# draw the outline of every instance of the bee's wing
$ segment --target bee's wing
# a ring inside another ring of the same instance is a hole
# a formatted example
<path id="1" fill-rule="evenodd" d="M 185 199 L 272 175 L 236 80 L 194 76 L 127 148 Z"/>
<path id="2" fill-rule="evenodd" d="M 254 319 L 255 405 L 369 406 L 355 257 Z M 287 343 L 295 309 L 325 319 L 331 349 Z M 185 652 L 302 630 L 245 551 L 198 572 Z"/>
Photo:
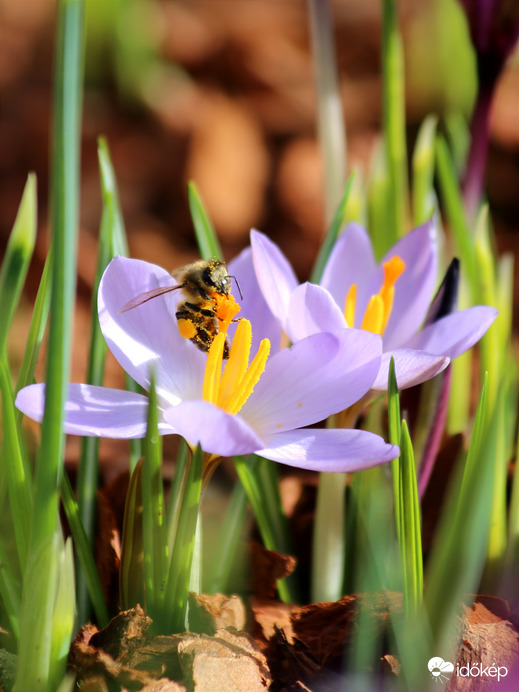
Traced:
<path id="1" fill-rule="evenodd" d="M 135 297 L 122 307 L 117 313 L 122 313 L 134 308 L 154 298 L 167 293 L 183 288 L 182 284 L 178 284 L 176 285 L 157 288 L 140 294 Z"/>

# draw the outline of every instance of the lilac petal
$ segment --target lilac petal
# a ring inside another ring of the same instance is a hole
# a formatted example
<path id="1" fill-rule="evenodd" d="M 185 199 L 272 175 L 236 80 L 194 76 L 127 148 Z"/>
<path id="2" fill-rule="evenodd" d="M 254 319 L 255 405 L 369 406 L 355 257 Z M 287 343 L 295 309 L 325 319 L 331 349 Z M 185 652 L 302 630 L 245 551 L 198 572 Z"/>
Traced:
<path id="1" fill-rule="evenodd" d="M 101 329 L 108 346 L 122 367 L 145 389 L 150 389 L 150 369 L 154 367 L 159 399 L 163 404 L 175 404 L 185 398 L 193 398 L 201 393 L 205 356 L 189 341 L 180 336 L 175 316 L 176 305 L 180 297 L 178 290 L 158 297 L 125 312 L 119 312 L 129 301 L 143 292 L 159 287 L 173 285 L 175 280 L 163 269 L 147 262 L 120 257 L 115 257 L 102 276 L 98 298 L 98 306 Z"/>
<path id="2" fill-rule="evenodd" d="M 65 416 L 64 429 L 67 434 L 84 436 L 131 439 L 144 437 L 146 433 L 148 400 L 145 396 L 131 392 L 83 384 L 68 384 L 67 399 L 65 405 Z M 45 384 L 35 384 L 24 388 L 17 393 L 16 406 L 27 416 L 39 422 L 43 420 L 45 401 Z M 162 421 L 159 424 L 159 433 L 164 434 L 176 433 L 173 428 Z"/>
<path id="3" fill-rule="evenodd" d="M 287 332 L 291 340 L 295 342 L 313 334 L 326 331 L 330 332 L 346 328 L 347 324 L 344 316 L 328 291 L 320 286 L 308 283 L 304 283 L 295 289 L 290 300 L 289 316 L 287 327 Z"/>
<path id="4" fill-rule="evenodd" d="M 473 346 L 485 333 L 496 318 L 498 311 L 492 307 L 486 306 L 475 306 L 459 312 L 447 315 L 426 327 L 406 344 L 411 348 L 420 349 L 436 355 L 443 354 L 453 359 Z"/>
<path id="5" fill-rule="evenodd" d="M 330 292 L 342 312 L 344 309 L 345 299 L 351 284 L 357 284 L 359 290 L 366 285 L 370 278 L 377 268 L 370 239 L 366 230 L 356 223 L 351 223 L 338 238 L 330 255 L 320 283 Z"/>
<path id="6" fill-rule="evenodd" d="M 379 436 L 369 432 L 349 429 L 305 429 L 279 433 L 268 439 L 266 448 L 258 452 L 259 456 L 288 465 L 308 470 L 328 472 L 350 472 L 363 470 L 391 460 L 399 456 L 399 447 L 388 444 Z"/>
<path id="7" fill-rule="evenodd" d="M 361 398 L 371 387 L 380 366 L 381 342 L 380 337 L 364 331 L 346 328 L 334 333 L 319 333 L 297 342 L 290 348 L 284 349 L 268 360 L 266 368 L 253 393 L 240 411 L 241 415 L 261 437 L 268 435 L 312 424 L 348 407 Z"/>
<path id="8" fill-rule="evenodd" d="M 289 309 L 289 302 L 292 291 L 296 288 L 299 282 L 291 266 L 277 245 L 270 240 L 263 234 L 255 230 L 251 230 L 251 244 L 256 275 L 263 294 L 272 312 L 280 322 L 283 328 L 285 327 Z"/>
<path id="9" fill-rule="evenodd" d="M 372 386 L 373 390 L 383 391 L 387 390 L 389 368 L 391 357 L 395 359 L 395 371 L 398 388 L 404 389 L 429 380 L 443 370 L 450 362 L 449 358 L 435 355 L 421 351 L 410 349 L 398 349 L 383 354 L 379 372 Z"/>
<path id="10" fill-rule="evenodd" d="M 406 269 L 396 283 L 394 300 L 392 312 L 386 329 L 384 333 L 384 350 L 388 351 L 403 346 L 418 330 L 425 318 L 434 290 L 437 272 L 437 252 L 436 233 L 433 221 L 429 222 L 415 229 L 399 241 L 386 255 L 384 262 L 394 256 L 399 256 L 406 264 Z"/>
<path id="11" fill-rule="evenodd" d="M 252 352 L 256 352 L 262 339 L 268 338 L 271 344 L 271 354 L 280 350 L 282 332 L 280 324 L 269 308 L 258 283 L 254 268 L 252 257 L 252 250 L 249 246 L 228 264 L 229 274 L 236 277 L 243 295 L 243 300 L 239 299 L 239 291 L 233 290 L 233 294 L 241 308 L 238 316 L 248 319 L 252 326 Z M 235 327 L 231 326 L 229 330 L 229 336 L 233 334 Z"/>
<path id="12" fill-rule="evenodd" d="M 263 446 L 262 442 L 246 422 L 239 416 L 232 415 L 206 401 L 197 401 L 187 401 L 177 406 L 168 408 L 164 413 L 165 420 L 192 445 L 200 444 L 203 451 L 221 456 L 228 456 L 252 453 Z"/>

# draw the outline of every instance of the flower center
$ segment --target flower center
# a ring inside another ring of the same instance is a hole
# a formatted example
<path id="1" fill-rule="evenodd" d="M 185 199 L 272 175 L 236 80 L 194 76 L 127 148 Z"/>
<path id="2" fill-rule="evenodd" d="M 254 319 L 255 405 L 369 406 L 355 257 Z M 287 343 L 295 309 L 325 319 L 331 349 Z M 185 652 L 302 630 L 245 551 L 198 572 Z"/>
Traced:
<path id="1" fill-rule="evenodd" d="M 252 340 L 252 331 L 250 322 L 243 318 L 238 324 L 231 348 L 228 360 L 222 373 L 223 352 L 226 336 L 222 331 L 215 337 L 209 349 L 203 384 L 203 399 L 223 409 L 233 415 L 237 414 L 252 393 L 264 370 L 270 351 L 270 343 L 268 339 L 264 339 L 260 344 L 258 351 L 249 366 L 249 359 Z"/>
<path id="2" fill-rule="evenodd" d="M 371 296 L 365 311 L 360 328 L 367 331 L 382 335 L 384 332 L 390 317 L 393 305 L 395 287 L 395 283 L 405 270 L 405 263 L 399 256 L 395 256 L 383 264 L 384 274 L 384 280 L 382 286 L 376 295 Z M 357 284 L 352 284 L 349 289 L 346 297 L 344 313 L 346 321 L 349 326 L 354 326 L 355 322 L 356 303 L 357 293 Z"/>

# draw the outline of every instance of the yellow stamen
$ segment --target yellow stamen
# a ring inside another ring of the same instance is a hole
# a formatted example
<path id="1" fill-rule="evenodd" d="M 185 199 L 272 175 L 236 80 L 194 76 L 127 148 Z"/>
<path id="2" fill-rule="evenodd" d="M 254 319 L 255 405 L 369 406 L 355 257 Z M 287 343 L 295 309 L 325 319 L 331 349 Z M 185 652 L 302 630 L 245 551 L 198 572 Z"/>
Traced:
<path id="1" fill-rule="evenodd" d="M 265 368 L 270 350 L 270 343 L 267 338 L 262 341 L 255 356 L 249 366 L 249 359 L 252 340 L 252 332 L 250 322 L 244 319 L 238 324 L 228 359 L 222 375 L 221 370 L 225 335 L 221 332 L 216 336 L 209 350 L 203 386 L 203 399 L 218 406 L 233 415 L 237 414 L 252 393 Z"/>
<path id="2" fill-rule="evenodd" d="M 381 334 L 385 329 L 392 310 L 395 290 L 394 285 L 405 269 L 405 263 L 400 257 L 395 256 L 383 265 L 384 271 L 384 283 L 379 294 L 382 299 L 384 306 L 384 317 Z"/>
<path id="3" fill-rule="evenodd" d="M 405 269 L 405 263 L 399 256 L 395 256 L 383 264 L 384 274 L 384 279 L 383 284 L 378 293 L 370 298 L 361 325 L 361 329 L 383 335 L 390 317 L 393 305 L 395 289 L 394 285 Z M 357 287 L 354 283 L 350 288 L 346 297 L 344 314 L 348 326 L 354 326 L 357 292 Z"/>
<path id="4" fill-rule="evenodd" d="M 370 298 L 363 319 L 361 329 L 377 334 L 381 334 L 381 331 L 384 319 L 383 309 L 384 310 L 383 302 L 379 295 L 375 295 Z"/>
<path id="5" fill-rule="evenodd" d="M 225 333 L 219 332 L 214 339 L 209 350 L 204 377 L 202 399 L 211 403 L 216 403 L 218 399 L 221 379 L 221 370 L 223 358 L 223 353 L 226 337 Z"/>
<path id="6" fill-rule="evenodd" d="M 226 408 L 230 414 L 237 414 L 252 393 L 256 385 L 264 371 L 270 351 L 270 341 L 264 338 L 261 342 L 257 352 L 242 380 L 236 383 L 237 385 L 234 391 L 233 396 L 228 402 Z"/>
<path id="7" fill-rule="evenodd" d="M 220 397 L 220 404 L 226 411 L 228 402 L 232 398 L 234 389 L 236 382 L 240 382 L 246 372 L 249 360 L 252 337 L 251 323 L 247 320 L 242 320 L 238 325 L 235 333 L 228 360 L 221 380 Z"/>
<path id="8" fill-rule="evenodd" d="M 357 284 L 352 284 L 349 289 L 346 297 L 344 313 L 347 325 L 350 327 L 354 327 L 357 293 Z"/>

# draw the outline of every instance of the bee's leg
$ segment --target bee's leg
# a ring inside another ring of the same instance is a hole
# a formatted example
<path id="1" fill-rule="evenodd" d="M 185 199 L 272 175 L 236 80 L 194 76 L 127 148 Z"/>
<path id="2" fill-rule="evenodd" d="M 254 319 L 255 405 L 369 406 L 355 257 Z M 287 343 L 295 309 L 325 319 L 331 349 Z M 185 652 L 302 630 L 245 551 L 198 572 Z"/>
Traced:
<path id="1" fill-rule="evenodd" d="M 236 323 L 240 321 L 245 318 L 239 317 L 238 318 L 234 318 L 230 321 L 233 323 Z"/>

